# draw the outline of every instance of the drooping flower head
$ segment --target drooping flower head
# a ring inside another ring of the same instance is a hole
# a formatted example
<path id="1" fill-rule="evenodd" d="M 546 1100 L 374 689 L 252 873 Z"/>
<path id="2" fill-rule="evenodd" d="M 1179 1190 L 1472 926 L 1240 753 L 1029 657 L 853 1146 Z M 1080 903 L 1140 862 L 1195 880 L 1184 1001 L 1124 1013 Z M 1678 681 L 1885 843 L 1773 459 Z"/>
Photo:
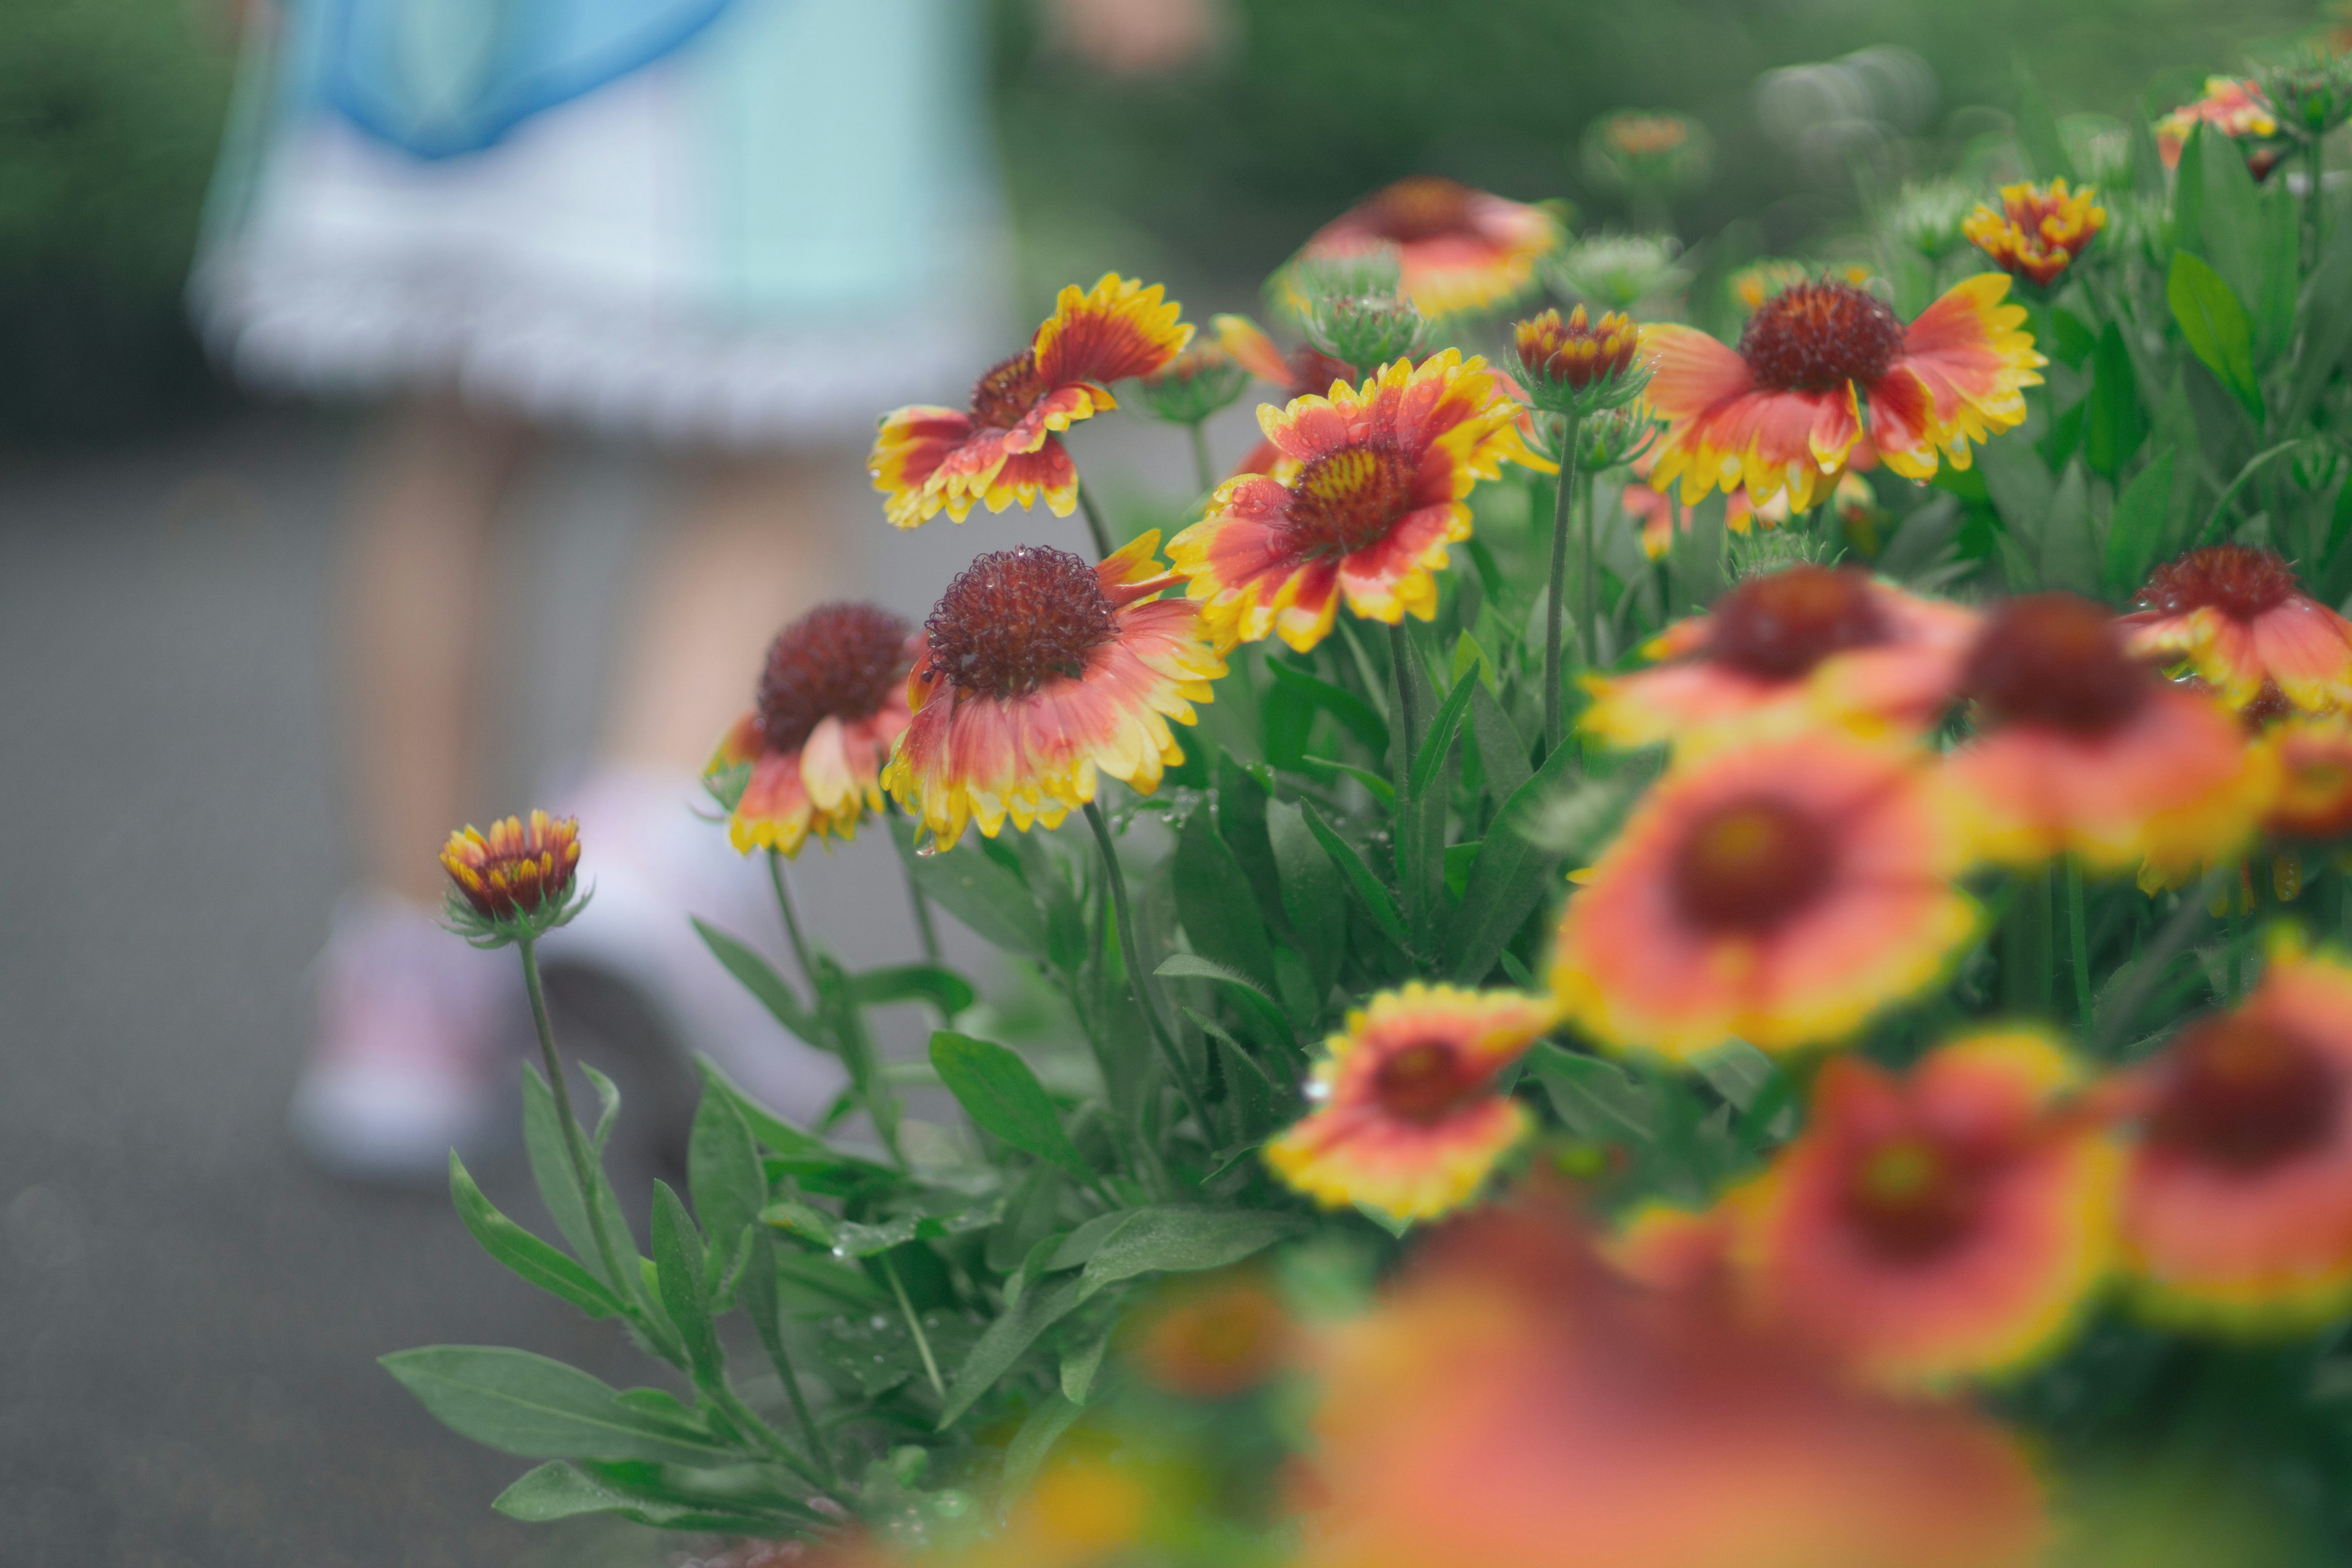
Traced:
<path id="1" fill-rule="evenodd" d="M 1441 176 L 1419 175 L 1398 181 L 1341 215 L 1311 237 L 1300 252 L 1302 261 L 1337 260 L 1384 253 L 1394 256 L 1403 291 L 1423 312 L 1433 317 L 1499 304 L 1526 292 L 1534 280 L 1536 262 L 1560 244 L 1559 226 L 1544 210 L 1482 192 Z"/>
<path id="2" fill-rule="evenodd" d="M 2095 190 L 2088 185 L 2070 195 L 2066 180 L 2060 178 L 2044 186 L 2023 182 L 2000 188 L 2001 211 L 1980 205 L 1965 223 L 1966 237 L 2000 269 L 2045 288 L 2053 286 L 2097 236 L 2108 218 L 2105 208 L 2097 205 Z"/>
<path id="3" fill-rule="evenodd" d="M 1360 1203 L 1402 1220 L 1431 1218 L 1466 1203 L 1496 1163 L 1529 1129 L 1527 1111 L 1494 1089 L 1495 1075 L 1519 1057 L 1551 1024 L 1554 1010 L 1546 1000 L 1514 992 L 1475 992 L 1416 982 L 1376 995 L 1328 1040 L 1311 1090 L 1321 1105 L 1265 1148 L 1266 1162 L 1284 1181 L 1329 1207 Z"/>
<path id="4" fill-rule="evenodd" d="M 2329 959 L 2282 952 L 2240 1008 L 2189 1026 L 2145 1073 L 2145 1123 L 2129 1168 L 2122 1215 L 2126 1262 L 2138 1279 L 2144 1305 L 2168 1321 L 2247 1331 L 2300 1331 L 2352 1310 L 2352 971 Z"/>
<path id="5" fill-rule="evenodd" d="M 1556 308 L 1514 324 L 1514 337 L 1528 394 L 1536 406 L 1556 413 L 1589 414 L 1626 402 L 1638 395 L 1645 379 L 1635 367 L 1639 331 L 1629 317 L 1612 310 L 1594 324 L 1580 303 L 1564 321 Z"/>
<path id="6" fill-rule="evenodd" d="M 850 837 L 866 812 L 881 808 L 880 769 L 909 720 L 905 684 L 913 656 L 911 629 L 905 621 L 875 605 L 836 602 L 818 607 L 787 626 L 771 645 L 752 710 L 732 724 L 705 768 L 705 780 L 730 806 L 730 838 L 740 851 L 767 847 L 794 856 L 812 830 L 823 840 Z"/>
<path id="7" fill-rule="evenodd" d="M 2071 595 L 2047 594 L 2010 598 L 1991 612 L 1963 668 L 1963 689 L 1978 704 L 1979 732 L 1949 763 L 1979 853 L 2003 863 L 2026 866 L 2069 852 L 2098 870 L 2121 870 L 2144 858 L 2159 868 L 2217 861 L 2248 838 L 2267 793 L 2269 773 L 2224 710 L 2206 695 L 2165 681 L 2126 653 L 2119 626 L 2102 607 Z"/>
<path id="8" fill-rule="evenodd" d="M 1159 535 L 1153 531 L 1094 566 L 1061 550 L 1029 545 L 983 555 L 951 583 L 926 622 L 906 689 L 912 718 L 882 775 L 882 784 L 943 849 L 954 845 L 971 819 L 992 837 L 1009 816 L 1022 831 L 1039 820 L 1051 827 L 1095 796 L 1098 773 L 1148 794 L 1182 756 L 1168 721 L 1192 724 L 1225 666 L 1200 638 L 1194 606 L 1156 596 L 1173 582 L 1154 555 Z"/>
<path id="9" fill-rule="evenodd" d="M 1828 493 L 1863 440 L 1895 471 L 1915 480 L 1933 478 L 1941 461 L 1969 467 L 1970 446 L 2024 420 L 2022 388 L 2042 382 L 2034 367 L 2046 363 L 2021 328 L 2026 310 L 2003 301 L 2011 283 L 2006 275 L 1982 274 L 1956 285 L 1907 326 L 1876 295 L 1832 278 L 1793 285 L 1765 300 L 1748 320 L 1736 351 L 1692 327 L 1666 323 L 1643 329 L 1656 368 L 1646 395 L 1648 406 L 1668 425 L 1653 483 L 1679 482 L 1685 501 L 1743 485 L 1759 502 L 1787 489 L 1797 510 L 1809 510 Z"/>
<path id="10" fill-rule="evenodd" d="M 2280 128 L 2274 111 L 2254 79 L 2213 76 L 2207 79 L 2201 97 L 2160 117 L 2154 126 L 2160 159 L 2167 169 L 2176 168 L 2189 135 L 2200 122 L 2210 126 L 2215 132 L 2238 140 L 2260 142 L 2277 136 Z M 2259 146 L 2248 149 L 2249 163 L 2258 179 L 2266 174 L 2281 155 L 2281 149 Z"/>
<path id="11" fill-rule="evenodd" d="M 1612 1277 L 1568 1220 L 1530 1207 L 1493 1205 L 1451 1226 L 1423 1246 L 1381 1307 L 1331 1332 L 1306 1464 L 1299 1568 L 1555 1568 L 1585 1563 L 1633 1568 L 2023 1568 L 2046 1539 L 2038 1489 L 2025 1462 L 1996 1424 L 1974 1414 L 1864 1393 L 1784 1338 L 1754 1331 L 1713 1294 L 1647 1289 Z"/>
<path id="12" fill-rule="evenodd" d="M 1863 1061 L 1843 1058 L 1823 1068 L 1806 1131 L 1738 1195 L 1738 1266 L 1745 1290 L 1769 1318 L 1884 1384 L 1905 1388 L 2013 1370 L 2058 1347 L 2111 1266 L 2114 1197 L 2122 1158 L 2112 1138 L 2089 1120 L 2053 1114 L 2053 1100 L 2076 1083 L 2074 1068 L 2042 1036 L 2016 1032 L 1975 1037 L 1937 1048 L 1901 1079 Z"/>
<path id="13" fill-rule="evenodd" d="M 494 822 L 487 833 L 470 826 L 453 834 L 439 856 L 451 884 L 445 910 L 450 925 L 476 946 L 491 947 L 535 938 L 571 921 L 585 904 L 585 898 L 573 896 L 581 850 L 576 818 L 551 819 L 544 810 L 533 810 L 527 823 L 511 816 Z"/>
<path id="14" fill-rule="evenodd" d="M 914 528 L 944 510 L 960 523 L 977 501 L 998 512 L 1016 502 L 1026 509 L 1042 497 L 1055 515 L 1069 516 L 1077 502 L 1076 468 L 1055 433 L 1118 405 L 1105 384 L 1157 372 L 1186 346 L 1194 331 L 1160 287 L 1106 274 L 1088 292 L 1065 287 L 1053 315 L 1037 330 L 1029 347 L 988 370 L 975 385 L 967 410 L 913 405 L 885 416 L 866 462 L 876 489 L 886 496 L 886 516 L 899 528 Z"/>
<path id="15" fill-rule="evenodd" d="M 1518 432 L 1519 405 L 1483 361 L 1447 349 L 1418 364 L 1392 362 L 1360 386 L 1334 385 L 1329 396 L 1303 396 L 1281 409 L 1261 406 L 1260 426 L 1282 458 L 1299 465 L 1292 478 L 1242 475 L 1219 487 L 1202 519 L 1171 541 L 1170 557 L 1220 647 L 1278 634 L 1293 647 L 1306 652 L 1329 633 L 1341 597 L 1357 616 L 1395 624 L 1407 613 L 1428 620 L 1436 607 L 1435 571 L 1446 563 L 1448 543 L 1469 536 L 1472 522 L 1465 499 L 1477 480 L 1495 479 L 1504 459 L 1538 463 Z"/>
<path id="16" fill-rule="evenodd" d="M 1934 983 L 1976 929 L 1976 906 L 1950 880 L 1965 864 L 1949 803 L 1922 760 L 1906 750 L 1822 731 L 1742 742 L 1678 763 L 1651 791 L 1567 906 L 1554 952 L 1551 981 L 1568 1018 L 1601 1042 L 1685 1060 L 1736 1037 L 1772 1052 L 1840 1041 L 1882 1007 Z"/>
<path id="17" fill-rule="evenodd" d="M 1932 727 L 1955 697 L 1960 668 L 1978 623 L 1972 611 L 1914 595 L 1857 570 L 1800 563 L 1752 578 L 1723 595 L 1707 614 L 1675 623 L 1643 651 L 1668 662 L 1628 676 L 1587 678 L 1594 700 L 1580 727 L 1622 748 L 1706 738 L 1723 730 L 1810 715 L 1862 727 L 1915 733 Z"/>
<path id="18" fill-rule="evenodd" d="M 2124 617 L 2129 652 L 2166 663 L 2185 663 L 2232 709 L 2244 710 L 2263 694 L 2266 683 L 2295 708 L 2315 713 L 2352 705 L 2352 622 L 2303 593 L 2292 566 L 2273 550 L 2227 542 L 2199 549 L 2157 568 L 2137 597 L 2142 608 Z"/>

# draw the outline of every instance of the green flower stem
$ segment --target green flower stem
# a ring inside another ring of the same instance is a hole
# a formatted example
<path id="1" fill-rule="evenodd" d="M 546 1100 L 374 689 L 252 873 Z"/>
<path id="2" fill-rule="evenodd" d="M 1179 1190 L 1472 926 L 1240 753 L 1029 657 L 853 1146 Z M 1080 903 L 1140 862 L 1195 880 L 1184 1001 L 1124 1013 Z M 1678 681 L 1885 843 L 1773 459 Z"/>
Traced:
<path id="1" fill-rule="evenodd" d="M 1115 552 L 1108 529 L 1089 490 L 1080 482 L 1076 487 L 1077 500 L 1092 538 L 1099 560 L 1106 560 Z"/>
<path id="2" fill-rule="evenodd" d="M 1108 826 L 1098 802 L 1087 801 L 1084 810 L 1097 844 L 1112 900 L 1124 963 L 1132 993 L 1187 1104 L 1213 1147 L 1219 1133 L 1206 1109 L 1205 1099 L 1161 1018 L 1141 958 L 1125 879 Z"/>
<path id="3" fill-rule="evenodd" d="M 868 1118 L 891 1161 L 903 1171 L 908 1163 L 896 1138 L 896 1114 L 885 1114 L 876 1099 L 889 1092 L 878 1072 L 856 1072 L 856 1042 L 845 1040 L 830 1014 L 820 971 L 800 923 L 789 890 L 782 853 L 772 847 L 767 853 L 770 878 L 795 957 L 812 998 L 814 1018 L 829 1037 L 819 1043 L 851 1068 L 860 1098 L 866 1101 Z"/>
<path id="4" fill-rule="evenodd" d="M 881 1268 L 890 1286 L 919 1351 L 929 1383 L 943 1401 L 946 1397 L 943 1380 L 926 1334 L 888 1252 L 885 1251 L 877 1255 Z"/>
<path id="5" fill-rule="evenodd" d="M 791 1447 L 790 1444 L 742 1400 L 720 1373 L 697 1385 L 733 1423 L 750 1436 L 759 1446 L 809 1486 L 824 1489 L 829 1481 Z"/>
<path id="6" fill-rule="evenodd" d="M 1412 656 L 1407 628 L 1401 613 L 1399 620 L 1389 627 L 1392 671 L 1396 689 L 1399 729 L 1399 748 L 1396 777 L 1398 804 L 1402 805 L 1407 797 L 1410 771 L 1419 741 L 1417 707 L 1413 684 L 1409 676 Z"/>
<path id="7" fill-rule="evenodd" d="M 2051 868 L 2045 864 L 2037 869 L 2013 874 L 2010 906 L 2001 928 L 2001 963 L 2004 1004 L 2011 1012 L 2038 1017 L 2050 1016 L 2053 1002 L 2053 911 Z"/>
<path id="8" fill-rule="evenodd" d="M 782 1323 L 778 1323 L 769 1347 L 809 1452 L 823 1473 L 826 1486 L 838 1487 L 839 1472 L 822 1426 L 817 1423 L 800 1386 Z M 772 1269 L 773 1263 L 763 1245 L 753 1255 L 753 1267 L 765 1259 Z"/>
<path id="9" fill-rule="evenodd" d="M 1544 679 L 1544 737 L 1546 756 L 1556 751 L 1562 742 L 1562 695 L 1561 650 L 1567 553 L 1573 492 L 1573 475 L 1580 420 L 1571 414 L 1561 420 L 1560 470 L 1557 490 L 1547 599 Z M 1588 584 L 1582 597 L 1590 599 L 1591 542 L 1589 527 L 1583 542 Z M 1590 647 L 1590 626 L 1579 628 L 1586 634 Z"/>
<path id="10" fill-rule="evenodd" d="M 2302 228 L 2304 268 L 2306 275 L 2316 267 L 2322 252 L 2324 220 L 2324 139 L 2315 134 L 2306 142 L 2305 156 L 2308 187 L 2305 195 Z"/>
<path id="11" fill-rule="evenodd" d="M 2083 876 L 2079 861 L 2069 858 L 2064 872 L 2074 986 L 2081 1036 L 2087 1040 L 2094 1026 L 2093 993 Z"/>
<path id="12" fill-rule="evenodd" d="M 1204 495 L 1213 492 L 1217 487 L 1214 467 L 1205 431 L 1205 421 L 1195 421 L 1188 426 L 1197 480 L 1201 492 Z"/>
<path id="13" fill-rule="evenodd" d="M 936 965 L 941 960 L 941 950 L 929 899 L 917 881 L 911 869 L 902 867 L 903 872 L 922 950 L 927 962 Z"/>
<path id="14" fill-rule="evenodd" d="M 574 1176 L 580 1188 L 589 1226 L 608 1279 L 634 1321 L 636 1281 L 623 1270 L 617 1247 L 605 1224 L 594 1163 L 585 1133 L 573 1112 L 560 1055 L 555 1043 L 533 938 L 517 941 L 544 1069 L 554 1099 Z"/>

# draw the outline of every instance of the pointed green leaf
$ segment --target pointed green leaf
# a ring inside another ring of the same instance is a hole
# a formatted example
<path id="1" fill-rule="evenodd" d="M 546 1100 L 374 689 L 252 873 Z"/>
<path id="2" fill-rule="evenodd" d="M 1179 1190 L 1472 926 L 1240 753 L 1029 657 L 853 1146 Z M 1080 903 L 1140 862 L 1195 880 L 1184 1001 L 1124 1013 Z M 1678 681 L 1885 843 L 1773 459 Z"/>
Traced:
<path id="1" fill-rule="evenodd" d="M 2138 591 L 2157 562 L 2165 542 L 2174 474 L 2174 452 L 2167 447 L 2127 485 L 2117 499 L 2110 522 L 2105 552 L 2104 581 L 2110 602 L 2126 602 Z"/>
<path id="2" fill-rule="evenodd" d="M 1281 657 L 1267 658 L 1265 666 L 1279 686 L 1289 689 L 1315 706 L 1327 710 L 1375 756 L 1385 756 L 1390 747 L 1389 726 L 1380 711 L 1363 699 L 1348 690 L 1290 665 Z"/>
<path id="3" fill-rule="evenodd" d="M 651 1219 L 653 1260 L 662 1303 L 681 1338 L 698 1384 L 718 1377 L 722 1362 L 713 1324 L 703 1242 L 679 1197 L 666 1182 L 655 1181 Z"/>
<path id="4" fill-rule="evenodd" d="M 688 1153 L 688 1183 L 695 1211 L 715 1253 L 730 1258 L 745 1229 L 752 1224 L 768 1197 L 766 1183 L 751 1131 L 730 1096 L 704 1064 L 705 1089 L 690 1131 Z"/>
<path id="5" fill-rule="evenodd" d="M 1290 1215 L 1264 1210 L 1220 1210 L 1171 1205 L 1136 1210 L 1096 1248 L 1082 1270 L 1083 1296 L 1089 1296 L 1106 1286 L 1150 1272 L 1208 1270 L 1234 1264 L 1297 1232 L 1300 1224 Z"/>
<path id="6" fill-rule="evenodd" d="M 531 1352 L 502 1347 L 431 1346 L 381 1357 L 382 1364 L 438 1419 L 460 1434 L 501 1451 L 524 1457 L 644 1460 L 688 1465 L 723 1464 L 739 1456 L 705 1435 L 618 1402 L 616 1390 L 583 1371 Z"/>
<path id="7" fill-rule="evenodd" d="M 951 1019 L 971 1006 L 977 998 L 973 986 L 961 976 L 943 967 L 926 963 L 910 963 L 871 969 L 850 976 L 848 988 L 851 998 L 860 1005 L 872 1006 L 915 1000 L 930 1005 L 945 1019 Z"/>
<path id="8" fill-rule="evenodd" d="M 1301 803 L 1304 820 L 1320 847 L 1355 892 L 1377 928 L 1401 949 L 1410 950 L 1405 931 L 1391 898 L 1360 853 L 1334 832 L 1309 804 Z"/>
<path id="9" fill-rule="evenodd" d="M 821 1047 L 824 1044 L 821 1027 L 790 985 L 762 954 L 731 935 L 694 916 L 691 922 L 703 942 L 732 976 L 756 997 L 786 1029 L 800 1040 Z"/>
<path id="10" fill-rule="evenodd" d="M 1181 827 L 1170 873 L 1178 916 L 1195 951 L 1248 977 L 1262 988 L 1274 984 L 1273 945 L 1258 910 L 1255 890 L 1215 827 L 1206 805 L 1191 812 Z"/>
<path id="11" fill-rule="evenodd" d="M 1275 999 L 1249 977 L 1199 955 L 1181 952 L 1168 956 L 1154 972 L 1160 978 L 1200 980 L 1218 984 L 1266 1026 L 1275 1042 L 1287 1044 L 1293 1038 L 1289 1020 Z"/>
<path id="12" fill-rule="evenodd" d="M 1055 1164 L 1086 1181 L 1094 1180 L 1093 1171 L 1069 1140 L 1049 1095 L 1024 1059 L 1003 1046 L 943 1029 L 931 1035 L 929 1057 L 941 1079 L 977 1126 L 1017 1150 Z"/>
<path id="13" fill-rule="evenodd" d="M 2252 361 L 2252 326 L 2244 308 L 2219 271 L 2195 255 L 2176 250 L 2167 279 L 2167 300 L 2190 349 L 2258 422 L 2262 416 L 2262 401 Z"/>
<path id="14" fill-rule="evenodd" d="M 1411 790 L 1416 801 L 1429 795 L 1439 771 L 1452 747 L 1473 692 L 1478 686 L 1475 671 L 1463 671 L 1423 738 L 1411 769 Z"/>
<path id="15" fill-rule="evenodd" d="M 622 1304 L 600 1280 L 570 1256 L 514 1223 L 493 1206 L 466 1170 L 454 1148 L 448 1156 L 452 1199 L 463 1223 L 489 1255 L 526 1281 L 578 1306 L 593 1319 L 621 1315 Z"/>
<path id="16" fill-rule="evenodd" d="M 738 1466 L 720 1470 L 689 1470 L 649 1464 L 551 1461 L 520 1478 L 492 1502 L 496 1511 L 525 1522 L 541 1523 L 605 1512 L 656 1529 L 774 1536 L 820 1519 L 815 1510 L 766 1484 L 766 1472 L 758 1467 Z"/>
<path id="17" fill-rule="evenodd" d="M 1340 874 L 1307 824 L 1299 804 L 1276 800 L 1267 807 L 1268 836 L 1281 885 L 1285 918 L 1299 943 L 1314 991 L 1327 993 L 1337 975 L 1344 949 L 1346 913 Z"/>
<path id="18" fill-rule="evenodd" d="M 985 941 L 1016 954 L 1043 960 L 1049 957 L 1045 921 L 1035 901 L 1017 873 L 969 843 L 925 857 L 915 852 L 913 826 L 895 812 L 888 816 L 894 840 L 910 877 L 926 896 Z"/>
<path id="19" fill-rule="evenodd" d="M 1075 1308 L 1081 1299 L 1079 1279 L 1066 1279 L 1028 1290 L 982 1333 L 955 1374 L 937 1428 L 944 1432 L 1021 1359 L 1039 1335 Z"/>

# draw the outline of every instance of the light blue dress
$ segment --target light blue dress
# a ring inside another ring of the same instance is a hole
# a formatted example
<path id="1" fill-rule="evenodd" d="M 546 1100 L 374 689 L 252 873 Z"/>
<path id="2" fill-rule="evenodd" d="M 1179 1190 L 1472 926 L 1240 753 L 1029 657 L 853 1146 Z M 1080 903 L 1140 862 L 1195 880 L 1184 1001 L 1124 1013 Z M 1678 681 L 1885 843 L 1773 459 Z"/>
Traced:
<path id="1" fill-rule="evenodd" d="M 862 440 L 881 411 L 908 401 L 950 400 L 1001 348 L 1005 243 L 984 103 L 985 19 L 975 0 L 288 0 L 279 26 L 251 47 L 215 181 L 191 294 L 205 335 L 243 375 L 279 389 L 374 395 L 454 386 L 470 399 L 540 419 L 684 442 L 751 446 Z"/>

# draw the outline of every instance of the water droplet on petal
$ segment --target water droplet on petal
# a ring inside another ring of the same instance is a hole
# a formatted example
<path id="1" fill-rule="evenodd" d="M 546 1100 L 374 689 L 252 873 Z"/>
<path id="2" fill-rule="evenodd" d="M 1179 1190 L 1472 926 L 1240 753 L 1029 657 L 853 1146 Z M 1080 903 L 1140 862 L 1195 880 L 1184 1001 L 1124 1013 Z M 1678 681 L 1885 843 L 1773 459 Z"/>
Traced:
<path id="1" fill-rule="evenodd" d="M 1303 1092 L 1306 1099 L 1311 1102 L 1323 1102 L 1329 1099 L 1331 1090 L 1328 1084 L 1318 1079 L 1311 1081 L 1305 1086 Z"/>
<path id="2" fill-rule="evenodd" d="M 940 847 L 936 841 L 928 840 L 916 847 L 915 853 L 918 858 L 933 858 L 940 853 Z"/>

